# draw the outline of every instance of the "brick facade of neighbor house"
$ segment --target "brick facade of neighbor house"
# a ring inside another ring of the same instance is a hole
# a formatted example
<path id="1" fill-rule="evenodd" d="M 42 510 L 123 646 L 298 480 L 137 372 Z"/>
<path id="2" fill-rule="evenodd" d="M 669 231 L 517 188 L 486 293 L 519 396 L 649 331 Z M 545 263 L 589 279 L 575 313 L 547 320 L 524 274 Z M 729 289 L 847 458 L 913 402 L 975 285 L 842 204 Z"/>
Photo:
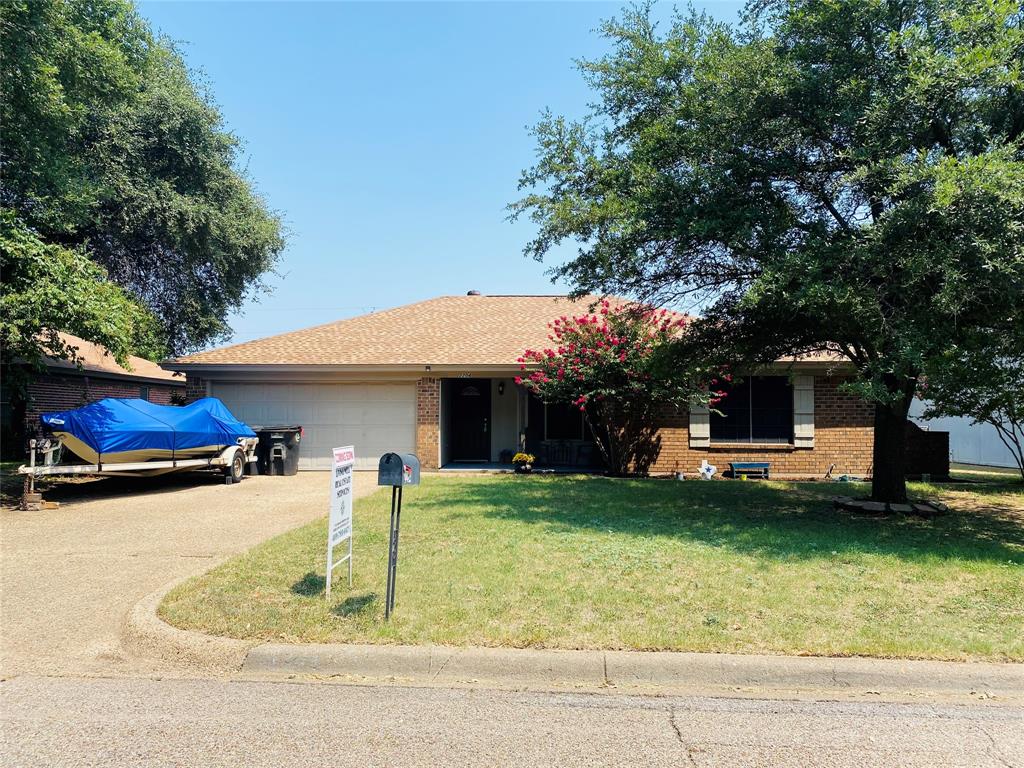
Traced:
<path id="1" fill-rule="evenodd" d="M 104 398 L 141 398 L 160 405 L 171 404 L 174 394 L 180 399 L 184 392 L 184 378 L 161 368 L 153 361 L 130 355 L 120 363 L 102 346 L 65 332 L 57 332 L 61 345 L 60 355 L 44 354 L 40 368 L 19 367 L 0 370 L 0 451 L 6 457 L 20 457 L 26 439 L 40 434 L 39 417 L 42 413 L 75 409 Z M 25 381 L 24 389 L 9 384 L 20 377 Z M 44 348 L 44 353 L 53 352 Z"/>
<path id="2" fill-rule="evenodd" d="M 440 441 L 440 403 L 441 381 L 437 378 L 422 378 L 417 381 L 416 390 L 416 452 L 423 470 L 435 470 L 439 468 Z"/>
<path id="3" fill-rule="evenodd" d="M 873 408 L 868 402 L 837 390 L 842 378 L 816 375 L 814 383 L 814 448 L 797 448 L 788 444 L 773 445 L 713 444 L 708 448 L 691 448 L 689 444 L 689 419 L 687 413 L 671 418 L 660 431 L 662 441 L 660 453 L 651 470 L 652 475 L 681 471 L 687 474 L 695 473 L 704 458 L 721 472 L 727 472 L 729 462 L 753 461 L 770 462 L 773 475 L 780 477 L 823 477 L 832 464 L 836 464 L 835 475 L 850 474 L 861 476 L 868 474 L 872 466 Z"/>
<path id="4" fill-rule="evenodd" d="M 171 405 L 172 393 L 182 393 L 182 386 L 176 385 L 139 382 L 126 379 L 107 378 L 100 375 L 49 373 L 36 376 L 28 383 L 24 417 L 26 436 L 37 434 L 40 414 L 48 412 L 74 409 L 103 398 L 137 398 L 147 395 L 146 399 L 156 404 Z"/>

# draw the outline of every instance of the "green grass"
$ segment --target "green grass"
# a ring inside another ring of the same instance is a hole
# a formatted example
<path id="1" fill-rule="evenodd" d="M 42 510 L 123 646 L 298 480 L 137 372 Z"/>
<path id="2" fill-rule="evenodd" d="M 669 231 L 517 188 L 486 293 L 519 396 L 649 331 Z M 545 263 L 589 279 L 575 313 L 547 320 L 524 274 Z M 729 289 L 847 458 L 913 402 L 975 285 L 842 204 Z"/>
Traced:
<path id="1" fill-rule="evenodd" d="M 1020 471 L 1015 468 L 1008 468 L 956 463 L 952 463 L 950 467 L 950 476 L 955 480 L 1007 483 L 1022 483 Z"/>
<path id="2" fill-rule="evenodd" d="M 389 498 L 384 492 L 355 502 L 355 583 L 351 591 L 343 578 L 328 602 L 323 595 L 326 521 L 316 522 L 272 540 L 173 591 L 161 607 L 161 615 L 174 625 L 233 637 L 305 642 L 414 643 L 563 648 L 611 648 L 1024 660 L 1024 486 L 1016 484 L 952 487 L 913 485 L 914 494 L 944 499 L 955 511 L 933 520 L 857 516 L 832 510 L 828 497 L 859 486 L 507 476 L 429 477 L 405 494 L 397 588 L 397 615 L 383 622 Z"/>

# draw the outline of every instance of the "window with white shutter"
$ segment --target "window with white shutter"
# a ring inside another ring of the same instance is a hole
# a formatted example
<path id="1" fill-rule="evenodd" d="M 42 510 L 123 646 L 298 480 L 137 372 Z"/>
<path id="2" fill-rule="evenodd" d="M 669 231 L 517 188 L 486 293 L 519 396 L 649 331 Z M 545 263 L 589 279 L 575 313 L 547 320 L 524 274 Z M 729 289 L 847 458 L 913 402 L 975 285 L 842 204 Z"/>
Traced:
<path id="1" fill-rule="evenodd" d="M 814 448 L 814 377 L 810 375 L 798 375 L 793 377 L 793 424 L 794 446 L 798 448 Z"/>
<path id="2" fill-rule="evenodd" d="M 689 444 L 691 448 L 706 448 L 710 446 L 710 412 L 707 406 L 700 405 L 696 405 L 691 407 L 689 415 Z"/>

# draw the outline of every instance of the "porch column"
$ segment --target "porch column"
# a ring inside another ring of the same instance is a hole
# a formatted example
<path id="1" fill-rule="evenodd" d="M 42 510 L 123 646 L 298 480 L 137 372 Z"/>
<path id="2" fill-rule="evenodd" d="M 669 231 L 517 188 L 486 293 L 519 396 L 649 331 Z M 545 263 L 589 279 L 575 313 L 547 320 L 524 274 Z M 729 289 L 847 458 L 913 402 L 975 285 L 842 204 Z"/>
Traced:
<path id="1" fill-rule="evenodd" d="M 416 451 L 422 469 L 435 470 L 440 467 L 440 398 L 441 380 L 437 378 L 422 378 L 417 381 L 416 392 Z"/>

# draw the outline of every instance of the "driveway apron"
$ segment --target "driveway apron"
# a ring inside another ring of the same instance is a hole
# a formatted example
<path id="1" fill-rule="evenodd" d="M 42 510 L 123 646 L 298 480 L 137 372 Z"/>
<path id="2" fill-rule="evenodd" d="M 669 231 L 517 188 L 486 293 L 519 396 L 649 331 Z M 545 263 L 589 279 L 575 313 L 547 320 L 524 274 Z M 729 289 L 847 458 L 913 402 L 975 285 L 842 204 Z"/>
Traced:
<path id="1" fill-rule="evenodd" d="M 176 578 L 202 573 L 228 557 L 248 549 L 273 536 L 325 515 L 328 507 L 329 472 L 303 472 L 291 477 L 252 477 L 229 487 L 217 476 L 195 475 L 140 480 L 102 480 L 55 489 L 46 496 L 61 500 L 61 508 L 34 512 L 0 509 L 0 675 L 8 677 L 19 674 L 109 674 L 137 672 L 139 663 L 121 651 L 120 632 L 129 611 L 140 599 Z M 374 473 L 356 472 L 356 498 L 376 490 Z"/>

